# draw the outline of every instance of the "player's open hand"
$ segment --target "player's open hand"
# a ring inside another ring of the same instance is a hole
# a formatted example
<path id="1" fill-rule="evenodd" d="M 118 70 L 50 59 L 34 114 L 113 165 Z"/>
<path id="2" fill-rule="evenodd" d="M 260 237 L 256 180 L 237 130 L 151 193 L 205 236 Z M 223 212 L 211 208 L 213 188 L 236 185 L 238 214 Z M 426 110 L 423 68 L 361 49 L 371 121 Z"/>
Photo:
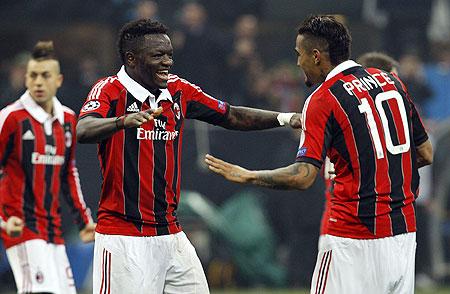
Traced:
<path id="1" fill-rule="evenodd" d="M 301 114 L 299 113 L 295 113 L 291 118 L 289 122 L 289 124 L 292 128 L 297 129 L 301 128 L 302 127 Z"/>
<path id="2" fill-rule="evenodd" d="M 6 232 L 8 236 L 13 237 L 20 237 L 22 234 L 24 226 L 24 224 L 23 220 L 16 216 L 10 216 L 6 222 L 5 229 Z"/>
<path id="3" fill-rule="evenodd" d="M 246 183 L 250 181 L 252 172 L 237 165 L 234 165 L 208 154 L 206 154 L 205 159 L 206 164 L 207 164 L 209 169 L 214 172 L 223 176 L 227 180 L 239 183 Z"/>
<path id="4" fill-rule="evenodd" d="M 79 232 L 79 236 L 81 240 L 85 243 L 92 242 L 95 240 L 95 233 L 96 223 L 89 223 Z"/>
<path id="5" fill-rule="evenodd" d="M 126 115 L 124 119 L 123 124 L 125 128 L 129 128 L 141 126 L 143 124 L 154 119 L 155 117 L 159 116 L 162 112 L 162 107 L 158 107 L 157 109 L 149 109 L 135 113 Z"/>

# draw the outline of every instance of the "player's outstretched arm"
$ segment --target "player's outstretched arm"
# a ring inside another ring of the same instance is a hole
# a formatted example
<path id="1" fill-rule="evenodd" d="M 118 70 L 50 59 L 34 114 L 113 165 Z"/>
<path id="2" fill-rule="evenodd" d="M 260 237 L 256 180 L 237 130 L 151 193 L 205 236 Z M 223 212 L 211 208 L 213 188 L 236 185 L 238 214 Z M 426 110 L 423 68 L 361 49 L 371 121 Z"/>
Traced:
<path id="1" fill-rule="evenodd" d="M 2 229 L 6 232 L 8 236 L 13 237 L 17 237 L 21 236 L 23 231 L 24 225 L 24 223 L 22 219 L 16 216 L 10 216 L 6 222 L 2 220 L 1 221 L 0 225 Z"/>
<path id="2" fill-rule="evenodd" d="M 221 126 L 228 129 L 241 130 L 259 130 L 279 127 L 288 124 L 293 128 L 301 128 L 301 115 L 297 113 L 283 113 L 239 106 L 230 106 L 228 118 Z"/>
<path id="3" fill-rule="evenodd" d="M 418 168 L 428 165 L 432 164 L 433 160 L 433 150 L 431 142 L 428 140 L 416 147 L 417 160 Z"/>
<path id="4" fill-rule="evenodd" d="M 78 121 L 76 129 L 77 135 L 77 141 L 80 143 L 97 143 L 109 137 L 117 131 L 127 128 L 137 127 L 153 119 L 161 114 L 162 108 L 160 107 L 156 109 L 151 109 L 118 117 L 110 118 L 98 118 L 91 116 L 87 116 L 82 118 Z"/>
<path id="5" fill-rule="evenodd" d="M 236 165 L 227 162 L 208 154 L 205 157 L 205 161 L 211 171 L 221 175 L 227 180 L 239 183 L 246 183 L 276 189 L 293 189 L 304 190 L 308 188 L 313 184 L 318 172 L 318 168 L 311 164 L 302 162 L 295 163 L 286 167 L 270 170 L 251 171 Z"/>

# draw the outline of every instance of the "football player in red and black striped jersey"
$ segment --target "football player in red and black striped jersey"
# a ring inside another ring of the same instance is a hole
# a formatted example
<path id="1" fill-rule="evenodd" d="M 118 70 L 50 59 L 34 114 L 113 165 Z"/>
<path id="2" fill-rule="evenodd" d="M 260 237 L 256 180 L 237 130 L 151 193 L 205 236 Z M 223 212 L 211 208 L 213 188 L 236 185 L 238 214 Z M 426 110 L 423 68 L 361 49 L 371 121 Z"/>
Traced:
<path id="1" fill-rule="evenodd" d="M 346 27 L 331 16 L 311 16 L 300 26 L 296 41 L 297 64 L 305 73 L 307 85 L 320 84 L 306 101 L 302 113 L 302 133 L 295 163 L 289 166 L 273 170 L 251 171 L 208 155 L 205 159 L 211 170 L 234 182 L 247 183 L 278 189 L 307 189 L 313 183 L 320 168 L 328 155 L 335 168 L 333 193 L 327 203 L 328 210 L 319 243 L 319 253 L 311 285 L 311 293 L 414 293 L 414 272 L 416 225 L 414 201 L 418 195 L 418 168 L 432 163 L 432 147 L 416 109 L 405 87 L 396 75 L 373 68 L 366 69 L 349 59 L 351 38 Z"/>
<path id="2" fill-rule="evenodd" d="M 3 230 L 1 236 L 6 248 L 8 259 L 12 268 L 19 293 L 76 293 L 75 287 L 62 236 L 59 197 L 62 193 L 72 211 L 76 223 L 80 230 L 80 238 L 86 242 L 93 241 L 95 227 L 90 214 L 90 210 L 86 207 L 81 190 L 77 169 L 75 165 L 75 139 L 76 117 L 74 112 L 61 104 L 55 95 L 63 80 L 59 63 L 55 55 L 52 42 L 39 42 L 35 47 L 32 57 L 27 66 L 26 79 L 27 91 L 15 102 L 0 111 L 0 218 Z"/>
<path id="3" fill-rule="evenodd" d="M 182 231 L 176 212 L 180 199 L 181 167 L 181 149 L 184 123 L 184 119 L 196 119 L 225 128 L 239 130 L 256 130 L 272 128 L 286 124 L 300 128 L 300 114 L 288 114 L 249 108 L 232 106 L 205 93 L 197 86 L 182 78 L 169 73 L 173 60 L 173 49 L 165 25 L 149 20 L 138 20 L 125 25 L 120 33 L 119 50 L 123 65 L 118 74 L 100 80 L 93 86 L 81 111 L 77 127 L 79 143 L 98 143 L 98 152 L 103 178 L 102 192 L 98 214 L 94 259 L 94 293 L 134 293 L 138 291 L 157 293 L 209 293 L 207 282 L 200 262 L 192 246 Z"/>

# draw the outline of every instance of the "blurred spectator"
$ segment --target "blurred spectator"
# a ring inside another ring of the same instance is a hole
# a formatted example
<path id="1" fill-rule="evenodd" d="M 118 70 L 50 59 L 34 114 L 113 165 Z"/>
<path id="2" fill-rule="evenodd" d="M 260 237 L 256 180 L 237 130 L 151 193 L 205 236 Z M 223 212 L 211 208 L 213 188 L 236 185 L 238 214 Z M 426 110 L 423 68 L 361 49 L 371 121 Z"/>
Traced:
<path id="1" fill-rule="evenodd" d="M 256 39 L 259 29 L 258 19 L 252 15 L 242 15 L 237 20 L 234 26 L 232 45 L 232 50 L 227 59 L 228 72 L 227 83 L 227 95 L 233 104 L 248 105 L 265 108 L 268 106 L 265 99 L 260 100 L 260 97 L 254 97 L 253 88 L 255 82 L 262 78 L 264 69 L 257 46 Z"/>
<path id="2" fill-rule="evenodd" d="M 224 42 L 220 37 L 222 34 L 218 33 L 207 22 L 208 15 L 203 6 L 198 3 L 192 2 L 188 2 L 182 7 L 181 12 L 179 29 L 174 31 L 171 38 L 174 49 L 175 61 L 173 71 L 179 73 L 181 77 L 186 78 L 196 84 L 201 84 L 203 89 L 207 92 L 217 95 L 223 92 L 224 85 L 222 79 L 225 66 L 224 61 L 226 57 Z"/>
<path id="3" fill-rule="evenodd" d="M 138 19 L 146 18 L 148 19 L 157 20 L 159 19 L 158 14 L 158 6 L 156 2 L 147 0 L 142 0 L 137 3 L 135 10 L 135 14 L 136 14 L 135 18 Z"/>
<path id="4" fill-rule="evenodd" d="M 270 90 L 270 97 L 274 106 L 274 108 L 280 111 L 291 112 L 299 112 L 302 108 L 305 97 L 305 91 L 298 68 L 291 64 L 281 63 L 271 70 L 271 74 L 272 78 Z"/>
<path id="5" fill-rule="evenodd" d="M 145 19 L 160 20 L 159 13 L 159 8 L 158 4 L 154 1 L 148 0 L 138 0 L 140 1 L 135 1 L 123 7 L 131 7 L 126 10 L 125 15 L 125 21 L 129 21 L 137 19 Z"/>
<path id="6" fill-rule="evenodd" d="M 450 80 L 450 43 L 440 45 L 436 47 L 435 51 L 436 57 L 436 62 L 434 63 L 427 64 L 424 68 L 425 77 L 433 93 L 431 99 L 426 103 L 425 108 L 426 115 L 430 118 L 438 121 L 442 121 L 450 116 L 450 94 L 449 90 Z"/>
<path id="7" fill-rule="evenodd" d="M 406 47 L 417 50 L 420 55 L 427 53 L 427 41 L 425 29 L 429 21 L 431 6 L 431 1 L 415 0 L 398 0 L 394 1 L 390 0 L 378 0 L 378 7 L 385 11 L 387 16 L 387 24 L 383 33 L 384 41 L 384 47 L 389 53 L 395 57 L 397 57 L 401 54 L 402 48 Z"/>
<path id="8" fill-rule="evenodd" d="M 0 103 L 0 109 L 4 108 L 5 106 L 14 101 L 25 91 L 25 76 L 27 67 L 27 63 L 30 58 L 29 52 L 22 52 L 15 56 L 10 64 L 6 64 L 6 68 L 5 79 L 2 79 L 1 86 L 2 91 Z"/>
<path id="9" fill-rule="evenodd" d="M 424 105 L 429 101 L 432 94 L 432 92 L 425 78 L 424 67 L 422 61 L 418 55 L 414 53 L 406 53 L 401 56 L 399 60 L 400 70 L 399 76 L 406 85 L 412 98 L 413 98 L 415 105 L 421 110 L 423 110 Z"/>
<path id="10" fill-rule="evenodd" d="M 99 64 L 98 62 L 94 57 L 90 56 L 86 56 L 86 57 L 82 59 L 79 65 L 79 69 L 80 73 L 79 80 L 80 85 L 85 88 L 90 89 L 90 88 L 93 83 L 94 85 L 97 80 L 99 80 L 101 76 L 99 68 Z"/>
<path id="11" fill-rule="evenodd" d="M 450 39 L 450 5 L 449 0 L 434 0 L 432 6 L 430 20 L 427 33 L 428 35 L 428 39 L 433 43 L 440 43 L 445 42 Z"/>

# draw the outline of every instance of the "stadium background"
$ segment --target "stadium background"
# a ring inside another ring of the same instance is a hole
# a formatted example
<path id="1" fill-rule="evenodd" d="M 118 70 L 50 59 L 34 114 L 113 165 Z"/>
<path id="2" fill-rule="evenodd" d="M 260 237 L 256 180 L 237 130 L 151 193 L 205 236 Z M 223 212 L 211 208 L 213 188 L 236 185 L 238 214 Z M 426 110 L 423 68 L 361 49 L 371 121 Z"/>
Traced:
<path id="1" fill-rule="evenodd" d="M 406 83 L 424 118 L 435 145 L 435 164 L 422 175 L 421 196 L 417 204 L 419 222 L 417 264 L 417 287 L 427 293 L 428 289 L 434 293 L 449 293 L 450 271 L 450 161 L 447 155 L 450 145 L 450 0 L 351 0 L 343 1 L 291 0 L 187 1 L 179 0 L 149 1 L 127 0 L 60 1 L 52 0 L 1 0 L 0 5 L 0 107 L 4 106 L 18 98 L 24 90 L 23 77 L 29 52 L 37 40 L 54 39 L 65 79 L 58 96 L 62 102 L 78 112 L 91 86 L 100 77 L 117 73 L 120 64 L 115 43 L 119 28 L 127 21 L 141 17 L 149 17 L 160 20 L 169 26 L 175 51 L 173 72 L 195 83 L 214 96 L 234 104 L 284 111 L 300 111 L 310 90 L 304 87 L 302 74 L 295 66 L 294 45 L 297 25 L 310 13 L 328 13 L 338 15 L 350 28 L 353 38 L 352 55 L 354 59 L 364 52 L 376 50 L 386 52 L 400 61 L 400 76 Z M 180 218 L 204 265 L 213 293 L 242 293 L 246 289 L 258 289 L 250 293 L 263 293 L 261 288 L 284 289 L 308 288 L 316 257 L 319 226 L 323 202 L 323 182 L 320 178 L 307 192 L 291 192 L 256 189 L 235 185 L 207 172 L 202 162 L 204 153 L 210 153 L 251 168 L 273 168 L 291 163 L 295 157 L 299 134 L 288 129 L 243 133 L 225 130 L 194 121 L 187 122 L 183 153 L 182 200 Z M 67 246 L 77 284 L 81 291 L 89 292 L 92 245 L 81 245 L 66 209 L 64 209 Z M 96 212 L 101 179 L 94 145 L 79 145 L 77 150 L 79 171 L 86 202 Z M 13 279 L 3 251 L 0 261 L 0 293 L 9 293 L 14 290 Z M 274 289 L 272 293 L 289 293 Z"/>

